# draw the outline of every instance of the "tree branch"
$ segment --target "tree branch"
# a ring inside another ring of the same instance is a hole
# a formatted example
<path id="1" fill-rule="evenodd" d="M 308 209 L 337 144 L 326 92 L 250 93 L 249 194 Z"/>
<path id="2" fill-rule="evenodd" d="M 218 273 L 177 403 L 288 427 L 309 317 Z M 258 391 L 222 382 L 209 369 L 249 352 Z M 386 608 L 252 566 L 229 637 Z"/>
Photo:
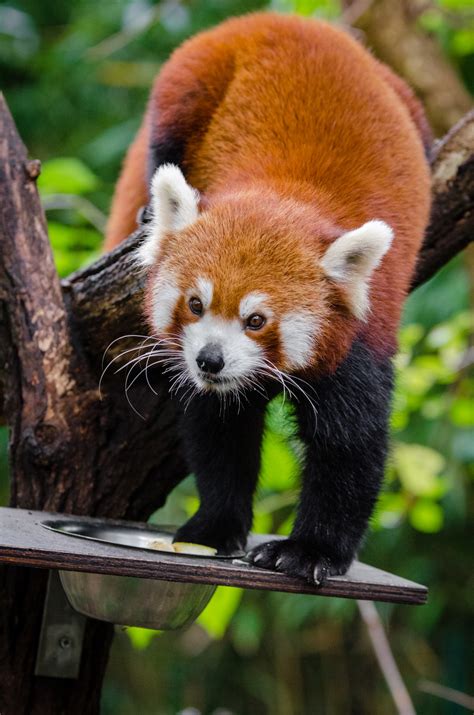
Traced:
<path id="1" fill-rule="evenodd" d="M 428 280 L 452 258 L 473 242 L 474 231 L 474 111 L 471 111 L 460 120 L 441 141 L 437 142 L 433 148 L 432 165 L 432 188 L 433 200 L 430 221 L 422 248 L 420 252 L 412 285 L 412 290 Z"/>
<path id="2" fill-rule="evenodd" d="M 367 631 L 379 665 L 397 709 L 398 715 L 416 715 L 414 707 L 398 668 L 382 623 L 375 605 L 372 601 L 364 601 L 358 600 L 357 603 L 360 614 L 367 628 Z"/>

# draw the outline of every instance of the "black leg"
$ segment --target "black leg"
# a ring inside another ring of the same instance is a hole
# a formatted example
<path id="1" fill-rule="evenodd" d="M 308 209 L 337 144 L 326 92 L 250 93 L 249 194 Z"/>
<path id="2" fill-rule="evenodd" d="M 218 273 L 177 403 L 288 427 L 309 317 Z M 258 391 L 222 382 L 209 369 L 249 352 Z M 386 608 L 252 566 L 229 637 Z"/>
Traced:
<path id="1" fill-rule="evenodd" d="M 177 533 L 175 540 L 206 544 L 226 553 L 244 547 L 252 522 L 252 503 L 260 465 L 260 451 L 264 418 L 264 404 L 242 405 L 240 412 L 235 405 L 229 406 L 224 410 L 214 395 L 194 397 L 181 419 L 182 437 L 190 470 L 195 474 L 200 498 L 199 510 Z"/>
<path id="2" fill-rule="evenodd" d="M 321 583 L 327 574 L 343 574 L 351 564 L 365 531 L 381 485 L 387 451 L 387 429 L 392 383 L 392 368 L 390 359 L 378 361 L 362 342 L 354 343 L 349 355 L 334 374 L 315 381 L 311 395 L 317 409 L 317 424 L 313 411 L 308 402 L 301 400 L 297 406 L 300 434 L 306 446 L 306 458 L 300 502 L 294 528 L 289 539 L 282 541 L 273 541 L 256 548 L 249 556 L 255 565 L 303 577 L 316 584 Z"/>

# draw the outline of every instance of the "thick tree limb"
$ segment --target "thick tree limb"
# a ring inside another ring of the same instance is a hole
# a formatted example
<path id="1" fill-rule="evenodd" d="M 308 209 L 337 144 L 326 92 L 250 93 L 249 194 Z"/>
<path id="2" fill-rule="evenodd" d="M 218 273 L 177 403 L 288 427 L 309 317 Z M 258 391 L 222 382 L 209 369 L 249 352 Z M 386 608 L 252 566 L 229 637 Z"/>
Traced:
<path id="1" fill-rule="evenodd" d="M 451 129 L 444 139 L 436 143 L 433 149 L 432 166 L 432 183 L 433 201 L 430 222 L 418 260 L 416 271 L 412 284 L 412 290 L 428 280 L 452 258 L 468 246 L 474 237 L 474 111 L 471 111 Z"/>

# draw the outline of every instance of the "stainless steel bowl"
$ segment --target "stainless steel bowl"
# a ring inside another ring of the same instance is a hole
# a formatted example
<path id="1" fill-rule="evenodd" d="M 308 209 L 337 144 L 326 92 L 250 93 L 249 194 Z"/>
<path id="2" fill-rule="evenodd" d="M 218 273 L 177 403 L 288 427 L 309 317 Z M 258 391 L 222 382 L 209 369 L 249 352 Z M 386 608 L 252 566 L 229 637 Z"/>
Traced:
<path id="1" fill-rule="evenodd" d="M 216 588 L 214 584 L 198 584 L 81 572 L 59 571 L 62 585 L 73 608 L 86 616 L 122 625 L 168 630 L 187 627 L 196 619 L 210 600 Z M 158 538 L 171 543 L 175 529 L 171 527 L 145 527 L 121 524 L 53 519 L 42 522 L 44 527 L 61 534 L 129 548 L 150 550 L 158 554 L 149 544 Z M 241 557 L 244 551 L 227 555 L 204 556 L 205 558 L 230 559 Z M 166 552 L 166 556 L 180 559 L 187 555 Z M 192 558 L 202 558 L 196 554 Z"/>
<path id="2" fill-rule="evenodd" d="M 61 571 L 60 576 L 63 587 L 72 606 L 81 613 L 89 617 L 122 625 L 133 626 L 163 630 L 170 630 L 183 628 L 194 622 L 210 600 L 217 586 L 210 584 L 193 584 L 170 581 L 162 581 L 132 577 L 65 571 Z"/>

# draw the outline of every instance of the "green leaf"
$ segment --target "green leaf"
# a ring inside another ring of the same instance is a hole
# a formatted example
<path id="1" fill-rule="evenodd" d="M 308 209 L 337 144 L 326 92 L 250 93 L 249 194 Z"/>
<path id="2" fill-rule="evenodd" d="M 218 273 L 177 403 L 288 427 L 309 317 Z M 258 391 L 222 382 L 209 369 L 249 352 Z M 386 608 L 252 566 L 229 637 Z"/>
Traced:
<path id="1" fill-rule="evenodd" d="M 294 486 L 299 467 L 296 457 L 284 439 L 273 432 L 267 431 L 264 436 L 262 447 L 261 466 L 260 480 L 262 485 L 267 489 L 279 491 L 287 490 Z"/>
<path id="2" fill-rule="evenodd" d="M 439 504 L 427 499 L 420 499 L 414 504 L 409 513 L 409 518 L 410 522 L 415 529 L 427 533 L 435 533 L 441 530 L 443 526 L 444 518 L 443 510 Z"/>
<path id="3" fill-rule="evenodd" d="M 134 649 L 141 651 L 146 649 L 149 645 L 153 638 L 161 634 L 161 631 L 156 630 L 137 627 L 126 627 L 126 633 L 130 640 Z"/>
<path id="4" fill-rule="evenodd" d="M 288 439 L 295 436 L 297 429 L 294 406 L 286 400 L 280 395 L 270 401 L 267 407 L 265 418 L 265 425 L 268 430 Z"/>
<path id="5" fill-rule="evenodd" d="M 422 338 L 424 334 L 424 330 L 422 326 L 416 323 L 412 323 L 405 326 L 400 330 L 399 341 L 400 347 L 402 350 L 406 350 L 415 346 Z"/>
<path id="6" fill-rule="evenodd" d="M 335 0 L 272 0 L 270 8 L 276 10 L 286 12 L 293 12 L 303 16 L 309 17 L 313 16 L 322 17 L 328 19 L 334 19 L 340 15 L 340 3 Z"/>
<path id="7" fill-rule="evenodd" d="M 459 56 L 466 56 L 474 53 L 474 29 L 468 28 L 462 29 L 455 32 L 452 41 L 452 48 L 455 54 Z"/>
<path id="8" fill-rule="evenodd" d="M 256 503 L 253 522 L 252 527 L 252 531 L 256 533 L 270 533 L 272 529 L 272 522 L 273 522 L 271 514 L 268 512 L 263 512 L 258 509 L 258 502 Z"/>
<path id="9" fill-rule="evenodd" d="M 439 474 L 445 465 L 444 457 L 438 452 L 431 448 L 417 444 L 400 443 L 396 444 L 393 453 L 393 460 L 397 473 L 404 488 L 413 495 L 420 496 L 439 497 L 446 491 L 446 485 L 444 480 L 440 478 Z"/>
<path id="10" fill-rule="evenodd" d="M 243 589 L 227 587 L 218 587 L 214 595 L 209 603 L 197 620 L 198 624 L 207 632 L 209 636 L 215 639 L 221 639 L 224 635 L 228 627 L 230 622 L 238 608 L 243 595 Z"/>
<path id="11" fill-rule="evenodd" d="M 38 180 L 38 185 L 40 192 L 45 195 L 55 193 L 80 194 L 88 193 L 96 189 L 99 185 L 99 179 L 83 162 L 76 158 L 70 158 L 62 157 L 46 161 L 42 166 L 41 173 Z"/>
<path id="12" fill-rule="evenodd" d="M 446 384 L 451 382 L 454 376 L 452 371 L 448 367 L 442 360 L 440 356 L 436 355 L 426 355 L 426 354 L 415 358 L 412 363 L 414 367 L 422 371 L 427 375 L 433 378 L 433 382 L 437 381 Z"/>
<path id="13" fill-rule="evenodd" d="M 455 425 L 461 427 L 469 427 L 474 426 L 474 399 L 467 397 L 458 397 L 453 402 L 450 409 L 450 418 Z"/>
<path id="14" fill-rule="evenodd" d="M 97 230 L 82 226 L 73 226 L 53 221 L 48 221 L 48 232 L 53 250 L 58 250 L 73 251 L 77 250 L 93 252 L 100 248 L 102 241 L 102 236 Z"/>
<path id="15" fill-rule="evenodd" d="M 472 0 L 437 0 L 437 1 L 441 7 L 444 7 L 453 11 L 462 12 L 472 10 Z"/>
<path id="16" fill-rule="evenodd" d="M 435 377 L 432 372 L 428 371 L 413 364 L 405 368 L 400 379 L 400 383 L 403 390 L 407 393 L 409 397 L 416 396 L 421 396 L 425 395 L 435 382 Z"/>
<path id="17" fill-rule="evenodd" d="M 193 495 L 189 495 L 184 498 L 183 503 L 184 508 L 186 513 L 188 517 L 192 516 L 199 508 L 199 498 Z"/>
<path id="18" fill-rule="evenodd" d="M 384 528 L 393 528 L 399 525 L 407 509 L 407 500 L 404 494 L 391 492 L 383 492 L 379 498 L 375 513 L 372 521 L 375 527 Z"/>
<path id="19" fill-rule="evenodd" d="M 446 393 L 441 395 L 426 399 L 421 406 L 421 413 L 427 420 L 435 420 L 440 418 L 446 413 L 448 401 Z"/>

